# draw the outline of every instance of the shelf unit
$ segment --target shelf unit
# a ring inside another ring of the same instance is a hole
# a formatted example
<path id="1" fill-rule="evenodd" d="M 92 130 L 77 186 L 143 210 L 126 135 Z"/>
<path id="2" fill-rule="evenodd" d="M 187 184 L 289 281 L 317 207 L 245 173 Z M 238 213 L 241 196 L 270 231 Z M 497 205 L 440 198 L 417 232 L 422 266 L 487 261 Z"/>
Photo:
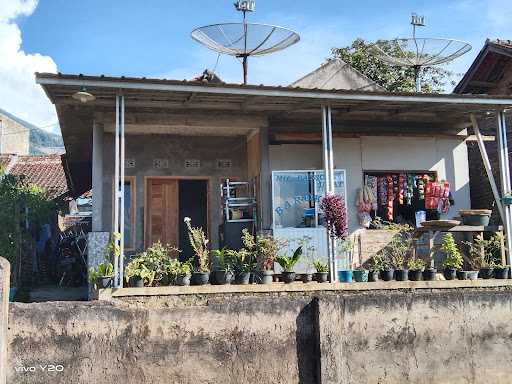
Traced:
<path id="1" fill-rule="evenodd" d="M 255 195 L 255 186 L 253 182 L 241 181 L 230 181 L 228 178 L 220 187 L 222 202 L 224 223 L 244 223 L 252 222 L 256 226 L 256 221 L 257 203 Z M 241 212 L 241 218 L 233 219 L 234 213 L 237 210 Z"/>

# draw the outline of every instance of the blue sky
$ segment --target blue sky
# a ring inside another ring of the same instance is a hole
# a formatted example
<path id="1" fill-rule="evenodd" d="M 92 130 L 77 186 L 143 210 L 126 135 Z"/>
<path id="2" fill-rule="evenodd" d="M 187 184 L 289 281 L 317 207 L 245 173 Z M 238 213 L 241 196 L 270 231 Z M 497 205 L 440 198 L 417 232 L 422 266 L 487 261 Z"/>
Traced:
<path id="1" fill-rule="evenodd" d="M 194 1 L 156 0 L 0 0 L 0 51 L 13 48 L 8 39 L 13 37 L 15 27 L 20 31 L 16 57 L 27 65 L 27 73 L 15 76 L 27 76 L 35 70 L 59 71 L 66 73 L 100 74 L 176 78 L 189 78 L 215 65 L 217 56 L 190 39 L 190 32 L 194 27 L 220 22 L 239 21 L 240 15 L 234 11 L 232 0 L 198 0 Z M 487 38 L 512 38 L 512 0 L 353 1 L 327 0 L 257 0 L 257 11 L 250 16 L 250 21 L 276 24 L 288 27 L 300 33 L 301 42 L 285 51 L 250 61 L 249 79 L 251 83 L 279 84 L 286 85 L 317 67 L 329 56 L 331 47 L 347 45 L 358 36 L 368 40 L 410 36 L 410 12 L 416 12 L 426 16 L 427 28 L 421 30 L 420 35 L 432 37 L 449 37 L 465 40 L 473 44 L 473 50 L 464 57 L 451 64 L 450 69 L 464 73 Z M 22 102 L 23 98 L 0 90 L 0 107 L 10 110 L 28 120 L 40 125 L 50 125 L 57 120 L 48 103 L 37 113 Z M 226 82 L 241 82 L 240 64 L 233 58 L 222 56 L 216 71 Z M 10 77 L 9 68 L 0 64 L 0 79 Z M 24 90 L 16 82 L 11 91 L 19 93 Z M 43 94 L 33 102 L 45 103 Z M 28 86 L 33 77 L 22 81 Z M 40 92 L 36 89 L 29 92 Z"/>

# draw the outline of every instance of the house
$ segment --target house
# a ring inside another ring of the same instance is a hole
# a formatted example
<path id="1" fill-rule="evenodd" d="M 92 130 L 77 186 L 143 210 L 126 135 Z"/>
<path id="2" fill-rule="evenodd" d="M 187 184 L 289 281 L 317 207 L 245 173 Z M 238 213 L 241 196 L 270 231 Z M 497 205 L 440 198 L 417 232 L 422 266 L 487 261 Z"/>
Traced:
<path id="1" fill-rule="evenodd" d="M 252 219 L 235 210 L 225 209 L 220 189 L 227 179 L 253 184 L 256 201 L 256 229 L 270 231 L 276 236 L 293 241 L 306 236 L 316 248 L 314 257 L 325 258 L 328 253 L 326 233 L 318 202 L 327 189 L 343 196 L 347 206 L 349 232 L 361 231 L 360 218 L 355 203 L 359 191 L 369 180 L 383 182 L 392 190 L 401 182 L 430 178 L 442 181 L 453 197 L 453 205 L 444 204 L 439 217 L 454 217 L 459 209 L 471 207 L 467 147 L 466 142 L 471 113 L 480 116 L 511 107 L 512 99 L 501 96 L 394 94 L 379 91 L 310 89 L 293 87 L 277 87 L 136 78 L 38 73 L 36 79 L 56 107 L 66 147 L 69 175 L 77 194 L 93 189 L 92 233 L 89 244 L 89 263 L 93 265 L 103 260 L 104 248 L 110 232 L 118 230 L 123 233 L 123 252 L 129 253 L 143 249 L 158 240 L 184 249 L 187 245 L 183 222 L 184 217 L 192 217 L 195 225 L 201 225 L 207 231 L 213 247 L 222 246 L 220 228 L 232 219 Z M 392 220 L 414 221 L 415 212 L 422 207 L 399 202 L 394 194 L 389 205 L 380 198 L 378 209 Z M 71 96 L 83 89 L 89 94 L 87 103 L 78 102 Z"/>
<path id="2" fill-rule="evenodd" d="M 0 154 L 4 154 L 29 155 L 29 144 L 30 130 L 22 121 L 6 111 L 0 109 Z"/>
<path id="3" fill-rule="evenodd" d="M 487 40 L 468 70 L 455 88 L 453 93 L 464 94 L 512 95 L 512 40 Z M 500 221 L 490 184 L 481 180 L 486 178 L 486 171 L 476 143 L 471 143 L 468 148 L 470 166 L 471 192 L 471 199 L 473 208 L 482 208 L 493 209 L 493 217 L 495 221 Z M 487 141 L 486 146 L 496 182 L 500 184 L 498 152 L 497 141 Z M 495 136 L 497 124 L 495 117 L 490 116 L 480 120 L 482 132 L 489 136 Z M 512 119 L 509 113 L 507 117 L 508 135 L 508 147 L 512 147 Z"/>

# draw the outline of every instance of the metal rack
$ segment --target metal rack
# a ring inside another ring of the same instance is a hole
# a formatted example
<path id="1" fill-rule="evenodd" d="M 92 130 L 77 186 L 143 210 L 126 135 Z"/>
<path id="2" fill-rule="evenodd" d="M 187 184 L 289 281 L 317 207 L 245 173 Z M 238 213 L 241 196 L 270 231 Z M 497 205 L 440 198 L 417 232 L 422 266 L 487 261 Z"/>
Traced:
<path id="1" fill-rule="evenodd" d="M 253 182 L 230 181 L 228 178 L 220 187 L 222 200 L 224 223 L 248 223 L 252 222 L 256 226 L 256 208 L 257 204 L 255 194 L 255 186 Z M 241 211 L 243 217 L 239 218 L 233 218 L 236 210 Z M 240 196 L 245 193 L 245 196 Z"/>

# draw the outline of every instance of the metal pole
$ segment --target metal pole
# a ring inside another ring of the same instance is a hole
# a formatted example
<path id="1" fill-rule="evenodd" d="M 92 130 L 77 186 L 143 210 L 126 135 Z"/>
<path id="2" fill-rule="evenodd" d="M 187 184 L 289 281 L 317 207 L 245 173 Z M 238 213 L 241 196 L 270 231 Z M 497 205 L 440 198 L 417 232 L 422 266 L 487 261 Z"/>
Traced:
<path id="1" fill-rule="evenodd" d="M 496 204 L 498 210 L 503 223 L 507 222 L 506 221 L 504 211 L 502 204 L 500 195 L 492 172 L 492 168 L 489 159 L 481 133 L 479 129 L 478 123 L 474 115 L 470 113 L 470 117 L 479 148 L 481 155 L 482 159 L 493 194 Z"/>
<path id="2" fill-rule="evenodd" d="M 119 95 L 116 95 L 116 111 L 115 134 L 115 147 L 114 170 L 114 223 L 112 231 L 113 233 L 117 233 L 119 229 L 119 201 L 118 197 L 119 167 L 119 137 L 120 123 L 119 119 L 120 113 L 119 109 L 120 105 L 119 100 Z M 114 254 L 114 258 L 113 262 L 114 266 L 114 287 L 118 287 L 119 275 L 119 261 L 117 255 Z"/>
<path id="3" fill-rule="evenodd" d="M 415 79 L 416 92 L 419 93 L 421 92 L 421 67 L 414 67 Z"/>
<path id="4" fill-rule="evenodd" d="M 329 186 L 329 192 L 334 194 L 334 157 L 333 150 L 332 127 L 332 111 L 331 106 L 327 106 L 327 134 L 328 152 Z M 337 278 L 337 270 L 338 270 L 336 253 L 337 245 L 337 240 L 333 237 L 331 238 L 332 268 L 334 271 L 334 282 Z"/>
<path id="5" fill-rule="evenodd" d="M 120 244 L 119 267 L 119 288 L 123 287 L 124 278 L 123 274 L 124 264 L 124 243 L 125 227 L 124 223 L 125 219 L 125 100 L 124 95 L 121 95 L 120 132 L 120 162 L 119 160 L 120 168 L 120 199 L 119 203 L 120 213 Z"/>
<path id="6" fill-rule="evenodd" d="M 507 134 L 506 117 L 504 111 L 498 111 L 498 117 L 497 133 L 498 139 L 499 163 L 500 169 L 502 192 L 503 197 L 511 192 L 510 170 Z M 505 215 L 504 227 L 505 227 L 507 251 L 507 262 L 510 266 L 512 262 L 512 207 L 508 205 L 503 207 Z"/>

